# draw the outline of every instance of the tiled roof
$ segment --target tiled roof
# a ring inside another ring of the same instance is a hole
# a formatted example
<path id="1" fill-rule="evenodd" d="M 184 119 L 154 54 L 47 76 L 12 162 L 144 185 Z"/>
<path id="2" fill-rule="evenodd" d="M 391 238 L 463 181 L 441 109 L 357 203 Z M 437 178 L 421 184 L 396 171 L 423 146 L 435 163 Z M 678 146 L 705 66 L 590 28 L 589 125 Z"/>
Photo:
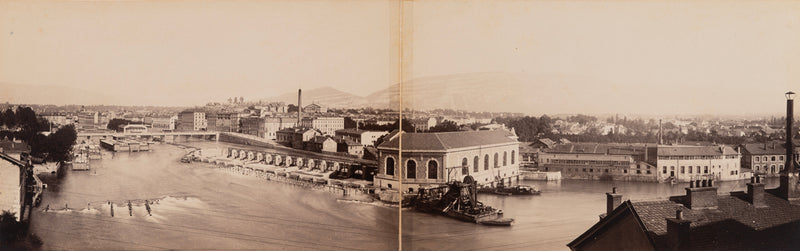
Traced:
<path id="1" fill-rule="evenodd" d="M 445 151 L 451 149 L 463 148 L 486 145 L 501 144 L 506 143 L 517 144 L 517 141 L 506 136 L 506 132 L 500 130 L 494 131 L 465 131 L 451 132 L 429 133 L 402 133 L 403 150 L 420 151 Z M 394 137 L 380 145 L 379 148 L 399 149 L 399 137 Z"/>
<path id="2" fill-rule="evenodd" d="M 665 146 L 661 145 L 663 146 L 658 146 L 657 154 L 660 156 L 705 156 L 722 155 L 737 154 L 736 150 L 728 146 Z"/>
<path id="3" fill-rule="evenodd" d="M 665 242 L 667 233 L 667 218 L 675 218 L 676 209 L 681 209 L 685 220 L 690 220 L 692 248 L 711 248 L 725 250 L 724 246 L 740 247 L 751 243 L 741 243 L 747 241 L 766 241 L 762 239 L 752 240 L 744 239 L 740 236 L 758 232 L 800 223 L 800 206 L 792 204 L 767 192 L 763 193 L 766 207 L 755 207 L 750 203 L 746 201 L 743 192 L 734 192 L 730 195 L 719 195 L 717 209 L 690 209 L 677 202 L 685 200 L 685 196 L 678 196 L 667 200 L 640 202 L 632 202 L 631 206 L 639 217 L 649 235 L 657 242 Z M 752 234 L 750 238 L 756 238 Z M 738 239 L 740 243 L 735 243 Z"/>
<path id="4" fill-rule="evenodd" d="M 784 148 L 784 143 L 773 142 L 769 143 L 763 143 L 743 144 L 743 154 L 747 153 L 755 155 L 763 155 L 767 154 L 774 155 L 782 155 L 786 153 L 785 146 Z"/>
<path id="5" fill-rule="evenodd" d="M 552 153 L 592 153 L 601 154 L 624 155 L 629 155 L 644 154 L 645 149 L 646 149 L 644 145 L 638 146 L 639 145 L 616 144 L 581 143 L 569 143 L 565 144 L 557 145 L 553 148 L 546 151 Z"/>

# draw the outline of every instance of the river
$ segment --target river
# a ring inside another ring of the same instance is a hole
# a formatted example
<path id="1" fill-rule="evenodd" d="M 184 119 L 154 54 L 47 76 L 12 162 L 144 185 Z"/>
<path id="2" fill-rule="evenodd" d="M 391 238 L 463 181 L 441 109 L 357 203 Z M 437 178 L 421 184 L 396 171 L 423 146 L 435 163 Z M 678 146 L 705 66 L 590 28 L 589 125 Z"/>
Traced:
<path id="1" fill-rule="evenodd" d="M 337 193 L 310 189 L 227 172 L 204 163 L 185 164 L 177 161 L 186 151 L 173 145 L 154 145 L 151 152 L 115 153 L 102 160 L 92 162 L 93 171 L 70 171 L 62 178 L 44 177 L 49 186 L 45 191 L 41 206 L 35 209 L 31 225 L 32 231 L 44 241 L 43 250 L 171 249 L 254 249 L 394 250 L 398 249 L 399 209 L 378 203 L 351 202 Z M 537 186 L 542 192 L 541 196 L 511 197 L 480 194 L 479 199 L 488 205 L 504 210 L 506 216 L 516 218 L 513 227 L 488 227 L 404 209 L 402 213 L 403 250 L 531 250 L 565 250 L 565 245 L 594 224 L 605 209 L 605 193 L 616 185 L 624 200 L 647 200 L 683 194 L 685 185 L 678 185 L 632 182 L 588 181 L 565 180 L 560 182 L 526 181 L 521 183 Z M 721 192 L 744 189 L 744 182 L 718 182 Z M 210 142 L 191 143 L 204 149 L 225 147 L 229 144 Z M 775 186 L 776 181 L 768 180 L 767 188 Z M 144 201 L 152 202 L 149 214 Z M 114 214 L 112 218 L 110 202 L 114 205 Z"/>

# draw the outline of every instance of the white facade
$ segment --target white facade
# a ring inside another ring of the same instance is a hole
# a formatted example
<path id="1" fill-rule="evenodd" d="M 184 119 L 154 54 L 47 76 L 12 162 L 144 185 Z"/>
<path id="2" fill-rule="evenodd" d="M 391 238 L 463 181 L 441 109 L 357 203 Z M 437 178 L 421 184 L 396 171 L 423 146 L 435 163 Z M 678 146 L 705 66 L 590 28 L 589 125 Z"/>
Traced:
<path id="1" fill-rule="evenodd" d="M 737 180 L 746 177 L 741 173 L 741 154 L 729 147 L 721 146 L 659 146 L 659 152 L 656 165 L 658 169 L 657 174 L 659 180 L 664 180 L 673 178 L 679 181 L 689 181 L 701 179 L 728 180 Z M 673 154 L 668 151 L 674 148 L 684 148 L 678 150 Z"/>
<path id="2" fill-rule="evenodd" d="M 20 180 L 20 167 L 4 159 L 0 159 L 0 212 L 5 211 L 9 211 L 15 213 L 16 219 L 19 221 L 21 210 L 21 188 L 22 184 Z"/>

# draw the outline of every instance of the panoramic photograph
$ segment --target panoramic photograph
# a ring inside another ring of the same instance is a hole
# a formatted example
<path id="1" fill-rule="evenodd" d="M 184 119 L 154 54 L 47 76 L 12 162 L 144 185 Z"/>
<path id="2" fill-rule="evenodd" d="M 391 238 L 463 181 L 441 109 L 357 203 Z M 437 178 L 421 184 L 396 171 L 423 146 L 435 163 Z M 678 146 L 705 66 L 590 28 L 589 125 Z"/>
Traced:
<path id="1" fill-rule="evenodd" d="M 655 1 L 446 0 L 154 1 L 150 0 L 42 1 L 0 0 L 0 250 L 757 250 L 790 250 L 800 245 L 800 128 L 793 102 L 800 87 L 800 1 Z"/>

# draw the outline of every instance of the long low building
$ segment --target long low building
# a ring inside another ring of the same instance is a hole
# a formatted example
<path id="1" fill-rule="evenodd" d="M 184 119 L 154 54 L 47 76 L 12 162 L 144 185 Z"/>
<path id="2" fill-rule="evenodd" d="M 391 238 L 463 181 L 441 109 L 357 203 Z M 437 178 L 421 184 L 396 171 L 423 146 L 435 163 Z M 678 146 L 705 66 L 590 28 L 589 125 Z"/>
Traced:
<path id="1" fill-rule="evenodd" d="M 644 144 L 610 144 L 588 143 L 570 143 L 556 146 L 538 154 L 541 170 L 546 171 L 560 171 L 563 178 L 570 179 L 626 180 L 641 181 L 657 181 L 656 169 L 652 162 L 647 161 L 656 158 L 651 155 L 653 150 L 648 151 L 648 149 L 655 149 L 655 145 L 649 147 Z"/>
<path id="2" fill-rule="evenodd" d="M 378 172 L 375 178 L 375 186 L 386 189 L 398 189 L 401 176 L 404 191 L 414 192 L 421 187 L 438 186 L 454 180 L 462 181 L 465 176 L 470 175 L 480 184 L 487 185 L 493 185 L 499 182 L 510 182 L 519 178 L 519 144 L 512 132 L 502 130 L 495 131 L 475 131 L 428 133 L 393 133 L 386 136 L 387 140 L 378 146 Z M 400 143 L 402 137 L 402 159 L 399 155 L 401 150 Z"/>

